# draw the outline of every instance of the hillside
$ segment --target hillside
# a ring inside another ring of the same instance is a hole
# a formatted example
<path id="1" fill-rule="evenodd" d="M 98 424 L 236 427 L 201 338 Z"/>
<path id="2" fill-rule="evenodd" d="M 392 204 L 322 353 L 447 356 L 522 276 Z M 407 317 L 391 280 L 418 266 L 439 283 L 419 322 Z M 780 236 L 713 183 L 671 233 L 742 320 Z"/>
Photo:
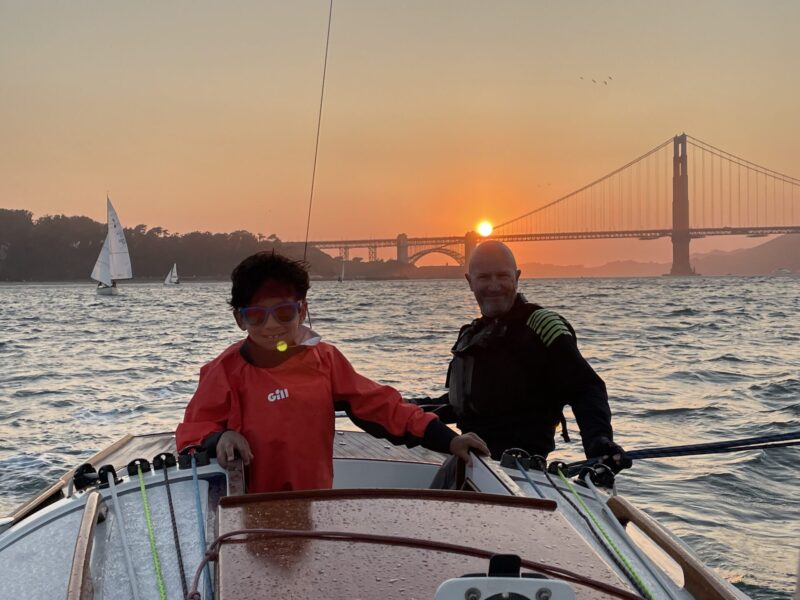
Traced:
<path id="1" fill-rule="evenodd" d="M 783 235 L 752 248 L 727 252 L 713 252 L 692 257 L 692 264 L 697 272 L 704 275 L 765 275 L 784 270 L 794 273 L 800 273 L 800 235 L 796 234 Z"/>
<path id="2" fill-rule="evenodd" d="M 720 251 L 692 255 L 691 262 L 697 273 L 701 275 L 767 275 L 783 272 L 800 273 L 800 234 L 785 234 L 751 248 L 724 252 Z M 658 276 L 670 273 L 670 263 L 639 262 L 630 260 L 613 262 L 595 267 L 586 267 L 582 265 L 555 265 L 532 263 L 521 265 L 524 277 L 619 277 Z"/>

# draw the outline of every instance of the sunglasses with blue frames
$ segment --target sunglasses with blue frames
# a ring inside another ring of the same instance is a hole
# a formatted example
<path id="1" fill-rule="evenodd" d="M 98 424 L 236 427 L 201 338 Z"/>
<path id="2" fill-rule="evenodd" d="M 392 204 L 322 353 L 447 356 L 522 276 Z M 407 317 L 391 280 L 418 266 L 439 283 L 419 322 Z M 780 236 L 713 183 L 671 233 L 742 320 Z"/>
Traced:
<path id="1" fill-rule="evenodd" d="M 255 327 L 263 325 L 271 314 L 280 323 L 287 324 L 294 320 L 298 315 L 302 306 L 302 301 L 281 303 L 270 307 L 258 306 L 253 306 L 240 308 L 238 312 L 245 323 L 250 326 Z"/>

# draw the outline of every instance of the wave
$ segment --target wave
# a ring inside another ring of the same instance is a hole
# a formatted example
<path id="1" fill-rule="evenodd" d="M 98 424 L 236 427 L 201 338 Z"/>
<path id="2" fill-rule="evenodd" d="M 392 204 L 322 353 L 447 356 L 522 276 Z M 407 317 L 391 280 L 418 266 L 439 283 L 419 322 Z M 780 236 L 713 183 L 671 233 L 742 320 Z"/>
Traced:
<path id="1" fill-rule="evenodd" d="M 752 392 L 754 396 L 767 400 L 778 400 L 791 399 L 800 397 L 800 380 L 791 378 L 780 381 L 764 384 L 756 383 L 751 385 L 748 389 Z"/>
<path id="2" fill-rule="evenodd" d="M 722 355 L 707 359 L 710 362 L 723 362 L 746 363 L 753 362 L 752 360 L 748 360 L 732 354 L 727 353 Z"/>
<path id="3" fill-rule="evenodd" d="M 688 308 L 682 308 L 667 313 L 663 316 L 668 317 L 674 317 L 695 316 L 704 314 L 704 312 L 698 309 Z"/>
<path id="4" fill-rule="evenodd" d="M 725 371 L 719 371 L 703 369 L 693 371 L 683 370 L 674 371 L 666 375 L 666 378 L 687 382 L 720 383 L 729 383 L 749 380 L 754 378 L 754 376 L 744 373 Z"/>

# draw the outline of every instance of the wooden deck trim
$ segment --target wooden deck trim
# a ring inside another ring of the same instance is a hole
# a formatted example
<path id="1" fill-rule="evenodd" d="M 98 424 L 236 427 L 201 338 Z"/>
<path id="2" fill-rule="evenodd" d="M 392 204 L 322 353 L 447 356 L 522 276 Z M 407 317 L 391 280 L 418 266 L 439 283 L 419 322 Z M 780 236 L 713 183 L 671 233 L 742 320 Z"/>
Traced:
<path id="1" fill-rule="evenodd" d="M 94 596 L 93 584 L 90 569 L 90 564 L 95 530 L 98 520 L 105 517 L 107 509 L 101 494 L 96 490 L 92 490 L 87 498 L 75 545 L 66 596 L 67 600 L 91 600 Z"/>
<path id="2" fill-rule="evenodd" d="M 738 596 L 720 582 L 713 572 L 677 542 L 674 538 L 666 529 L 645 513 L 620 496 L 612 496 L 607 503 L 608 507 L 624 527 L 630 521 L 640 529 L 678 564 L 684 573 L 684 587 L 693 597 L 711 600 L 738 600 Z"/>
<path id="3" fill-rule="evenodd" d="M 248 494 L 244 496 L 228 496 L 220 498 L 220 506 L 224 508 L 268 501 L 290 500 L 294 499 L 319 501 L 324 500 L 355 499 L 421 499 L 451 501 L 523 507 L 552 512 L 556 511 L 558 505 L 555 501 L 536 498 L 498 495 L 485 493 L 453 490 L 365 488 L 363 489 L 332 489 Z"/>

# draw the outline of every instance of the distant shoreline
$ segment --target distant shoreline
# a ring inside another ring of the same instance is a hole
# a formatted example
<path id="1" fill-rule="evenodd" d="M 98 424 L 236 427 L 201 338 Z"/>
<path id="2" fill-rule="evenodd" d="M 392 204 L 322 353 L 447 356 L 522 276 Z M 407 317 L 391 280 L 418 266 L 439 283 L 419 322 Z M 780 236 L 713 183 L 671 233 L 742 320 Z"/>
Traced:
<path id="1" fill-rule="evenodd" d="M 652 279 L 673 278 L 677 279 L 730 278 L 777 277 L 800 278 L 800 273 L 793 273 L 742 274 L 707 274 L 699 273 L 694 275 L 674 276 L 667 274 L 604 275 L 528 275 L 522 274 L 520 280 L 541 280 L 570 279 L 577 280 L 596 279 L 600 280 L 617 279 Z M 367 283 L 379 281 L 454 281 L 462 278 L 460 277 L 360 277 L 352 279 L 346 279 L 339 283 L 345 284 L 358 283 Z M 89 287 L 96 287 L 96 283 L 92 281 L 80 280 L 32 280 L 12 281 L 0 281 L 0 286 L 47 285 L 85 285 Z M 180 283 L 187 285 L 202 283 L 231 283 L 228 278 L 199 277 L 185 280 Z M 141 277 L 119 282 L 120 288 L 132 284 L 163 284 L 162 279 Z M 319 282 L 337 282 L 337 278 L 325 277 L 311 279 L 312 284 Z M 173 288 L 179 286 L 164 286 Z"/>

